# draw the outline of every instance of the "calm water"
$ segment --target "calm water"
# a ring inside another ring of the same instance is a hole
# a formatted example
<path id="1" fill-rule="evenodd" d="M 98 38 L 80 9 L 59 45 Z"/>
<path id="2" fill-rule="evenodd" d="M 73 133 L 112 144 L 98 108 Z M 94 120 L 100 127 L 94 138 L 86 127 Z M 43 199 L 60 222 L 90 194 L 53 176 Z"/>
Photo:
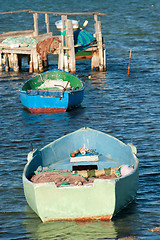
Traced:
<path id="1" fill-rule="evenodd" d="M 125 0 L 107 1 L 85 0 L 87 1 L 62 0 L 58 3 L 57 1 L 28 0 L 24 1 L 14 0 L 6 0 L 1 3 L 1 11 L 9 11 L 25 9 L 68 12 L 97 11 L 107 14 L 101 18 L 102 22 L 102 30 L 107 49 L 107 73 L 91 72 L 90 67 L 90 61 L 83 61 L 77 62 L 77 74 L 85 83 L 85 96 L 81 108 L 69 112 L 45 115 L 31 115 L 24 111 L 20 102 L 19 89 L 23 81 L 31 77 L 28 73 L 24 61 L 24 72 L 17 74 L 12 72 L 0 74 L 0 128 L 1 132 L 0 149 L 0 239 L 71 239 L 116 239 L 121 237 L 132 236 L 146 240 L 160 239 L 160 234 L 148 232 L 147 229 L 156 227 L 160 225 L 160 136 L 160 32 L 159 26 L 160 12 L 160 2 L 155 0 L 151 1 Z M 73 222 L 63 222 L 43 224 L 37 216 L 28 206 L 24 197 L 22 182 L 22 174 L 27 155 L 30 150 L 30 140 L 35 148 L 41 148 L 50 142 L 63 135 L 85 126 L 90 127 L 110 134 L 126 143 L 130 143 L 131 135 L 138 150 L 138 157 L 140 161 L 140 176 L 138 193 L 135 202 L 122 212 L 110 222 L 92 222 L 84 224 L 80 224 Z M 0 15 L 0 33 L 8 31 L 32 29 L 33 25 L 32 15 L 24 14 L 20 15 L 12 14 L 9 20 L 7 15 Z M 87 30 L 93 33 L 93 17 L 82 17 L 78 18 L 81 26 L 86 18 L 89 22 Z M 54 22 L 60 18 L 51 16 L 50 21 L 52 34 L 57 34 Z M 131 72 L 128 78 L 127 71 L 129 52 L 132 48 Z M 50 68 L 57 68 L 57 60 L 50 55 Z M 44 15 L 40 16 L 41 32 L 45 32 Z M 87 77 L 91 75 L 91 80 Z"/>

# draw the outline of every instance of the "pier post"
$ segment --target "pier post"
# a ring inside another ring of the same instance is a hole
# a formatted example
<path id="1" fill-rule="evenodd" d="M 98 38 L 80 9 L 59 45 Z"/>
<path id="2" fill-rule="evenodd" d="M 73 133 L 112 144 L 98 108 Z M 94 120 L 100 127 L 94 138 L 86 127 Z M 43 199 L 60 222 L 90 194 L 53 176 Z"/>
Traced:
<path id="1" fill-rule="evenodd" d="M 49 32 L 49 18 L 48 14 L 45 14 L 45 20 L 47 31 L 48 34 Z"/>
<path id="2" fill-rule="evenodd" d="M 92 71 L 95 67 L 97 71 L 97 67 L 99 71 L 105 71 L 106 69 L 106 59 L 105 60 L 104 57 L 105 52 L 104 52 L 102 39 L 101 26 L 101 22 L 98 18 L 98 15 L 96 14 L 94 15 L 95 25 L 95 35 L 97 42 L 97 51 L 93 54 L 92 69 Z M 105 57 L 106 58 L 106 56 Z"/>
<path id="3" fill-rule="evenodd" d="M 33 57 L 31 52 L 30 56 L 29 67 L 29 73 L 33 73 Z"/>
<path id="4" fill-rule="evenodd" d="M 107 69 L 106 64 L 107 66 L 106 59 L 106 49 L 104 47 L 103 52 L 103 56 L 104 62 L 103 66 L 104 64 L 103 69 L 105 72 Z"/>
<path id="5" fill-rule="evenodd" d="M 32 54 L 33 62 L 33 68 L 34 72 L 38 72 L 39 67 L 38 66 L 38 55 L 36 49 L 37 48 L 33 48 Z"/>
<path id="6" fill-rule="evenodd" d="M 14 72 L 19 72 L 18 59 L 18 55 L 16 54 L 14 54 L 13 58 L 14 56 L 13 67 Z"/>
<path id="7" fill-rule="evenodd" d="M 34 35 L 36 38 L 39 34 L 38 23 L 38 13 L 34 13 L 33 15 L 34 21 Z"/>
<path id="8" fill-rule="evenodd" d="M 8 72 L 9 70 L 9 59 L 8 54 L 6 54 L 5 61 L 5 71 Z"/>
<path id="9" fill-rule="evenodd" d="M 99 56 L 98 51 L 94 51 L 92 54 L 91 64 L 91 68 L 92 72 L 94 69 L 95 67 L 97 71 L 99 67 Z"/>
<path id="10" fill-rule="evenodd" d="M 68 20 L 67 25 L 67 34 L 66 38 L 67 46 L 69 49 L 68 53 L 69 57 L 69 72 L 74 73 L 76 72 L 76 68 L 75 53 L 74 42 L 73 27 L 72 20 Z"/>
<path id="11" fill-rule="evenodd" d="M 61 39 L 60 50 L 59 55 L 58 68 L 62 70 L 64 70 L 64 48 L 66 43 L 65 40 L 66 31 L 67 17 L 66 15 L 62 15 L 61 17 L 62 23 L 61 35 Z"/>
<path id="12" fill-rule="evenodd" d="M 10 53 L 9 56 L 9 68 L 13 68 L 13 53 Z"/>
<path id="13" fill-rule="evenodd" d="M 43 61 L 42 61 L 40 56 L 38 54 L 38 61 L 39 71 L 42 72 L 43 72 Z"/>
<path id="14" fill-rule="evenodd" d="M 2 61 L 2 53 L 0 51 L 0 72 L 4 71 L 3 70 Z"/>

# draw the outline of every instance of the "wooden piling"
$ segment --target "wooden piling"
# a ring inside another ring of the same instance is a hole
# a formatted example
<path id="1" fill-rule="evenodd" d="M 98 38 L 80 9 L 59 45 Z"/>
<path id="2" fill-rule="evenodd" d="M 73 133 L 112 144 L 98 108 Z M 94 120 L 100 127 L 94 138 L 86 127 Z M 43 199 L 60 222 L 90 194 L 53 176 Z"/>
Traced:
<path id="1" fill-rule="evenodd" d="M 75 73 L 76 71 L 75 55 L 74 41 L 73 28 L 72 20 L 68 20 L 67 25 L 67 46 L 69 49 L 68 53 L 69 57 L 69 70 L 71 73 Z"/>
<path id="2" fill-rule="evenodd" d="M 103 59 L 104 63 L 103 66 L 103 70 L 106 71 L 107 70 L 106 67 L 107 66 L 106 59 L 106 49 L 103 49 Z"/>
<path id="3" fill-rule="evenodd" d="M 65 41 L 66 27 L 67 21 L 67 17 L 66 15 L 62 15 L 61 18 L 62 22 L 61 35 L 61 42 L 59 52 L 59 59 L 58 68 L 62 70 L 64 70 L 64 53 Z"/>
<path id="4" fill-rule="evenodd" d="M 9 70 L 9 61 L 8 54 L 6 54 L 5 63 L 5 71 L 8 72 Z"/>
<path id="5" fill-rule="evenodd" d="M 33 68 L 34 72 L 38 72 L 39 67 L 38 66 L 38 54 L 35 47 L 34 49 L 33 47 L 32 54 L 33 64 Z"/>
<path id="6" fill-rule="evenodd" d="M 45 20 L 47 31 L 48 34 L 49 32 L 49 18 L 48 14 L 45 14 Z"/>
<path id="7" fill-rule="evenodd" d="M 18 58 L 18 55 L 16 54 L 14 54 L 13 59 L 14 57 L 13 64 L 13 68 L 14 72 L 19 72 Z"/>
<path id="8" fill-rule="evenodd" d="M 104 55 L 102 37 L 101 28 L 101 24 L 100 17 L 96 14 L 94 15 L 95 25 L 94 23 L 95 29 L 95 37 L 97 41 L 97 49 L 95 53 L 94 52 L 92 59 L 93 57 L 92 62 L 92 70 L 94 70 L 94 68 L 98 69 L 100 71 L 105 71 L 106 69 L 106 65 L 105 67 L 106 61 L 106 59 L 104 59 Z"/>
<path id="9" fill-rule="evenodd" d="M 34 23 L 34 35 L 36 38 L 39 34 L 38 25 L 38 13 L 33 13 Z"/>
<path id="10" fill-rule="evenodd" d="M 4 71 L 3 70 L 2 61 L 2 53 L 0 51 L 0 72 Z"/>

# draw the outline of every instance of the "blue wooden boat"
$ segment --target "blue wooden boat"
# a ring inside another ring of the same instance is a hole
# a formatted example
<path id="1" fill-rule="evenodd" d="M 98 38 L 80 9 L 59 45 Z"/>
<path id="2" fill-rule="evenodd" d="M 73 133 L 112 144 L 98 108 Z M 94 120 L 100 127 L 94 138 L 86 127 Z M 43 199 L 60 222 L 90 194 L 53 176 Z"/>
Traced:
<path id="1" fill-rule="evenodd" d="M 25 196 L 29 205 L 41 219 L 44 222 L 60 220 L 93 220 L 95 219 L 106 220 L 110 219 L 131 202 L 135 198 L 138 185 L 138 175 L 139 162 L 136 156 L 136 147 L 132 144 L 125 144 L 113 137 L 107 134 L 88 128 L 83 128 L 64 136 L 52 142 L 40 150 L 31 151 L 28 155 L 28 161 L 24 169 L 23 176 L 23 183 Z M 56 173 L 56 180 L 44 181 L 37 182 L 32 180 L 38 177 L 39 181 L 41 177 L 53 177 Z M 69 183 L 68 174 L 76 179 L 84 178 L 80 185 L 77 181 Z M 57 187 L 57 178 L 63 179 L 61 184 Z M 94 150 L 86 154 L 86 149 Z M 81 152 L 74 155 L 78 148 Z"/>
<path id="2" fill-rule="evenodd" d="M 63 112 L 69 109 L 79 106 L 83 100 L 84 91 L 84 87 L 82 82 L 79 78 L 72 74 L 61 70 L 50 70 L 36 76 L 32 78 L 25 82 L 20 90 L 20 96 L 21 102 L 25 109 L 32 113 Z"/>

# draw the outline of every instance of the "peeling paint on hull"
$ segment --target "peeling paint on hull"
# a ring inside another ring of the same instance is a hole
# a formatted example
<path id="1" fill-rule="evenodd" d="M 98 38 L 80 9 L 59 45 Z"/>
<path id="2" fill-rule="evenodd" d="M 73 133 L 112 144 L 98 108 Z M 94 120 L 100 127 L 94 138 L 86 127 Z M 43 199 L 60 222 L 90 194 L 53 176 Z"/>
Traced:
<path id="1" fill-rule="evenodd" d="M 94 216 L 86 217 L 72 218 L 56 219 L 55 218 L 47 219 L 42 219 L 43 222 L 47 222 L 62 221 L 70 221 L 83 222 L 98 221 L 110 221 L 112 217 L 112 215 L 105 215 L 103 216 Z"/>
<path id="2" fill-rule="evenodd" d="M 42 108 L 30 108 L 24 107 L 25 110 L 33 114 L 38 114 L 53 113 L 59 113 L 66 112 L 66 109 L 64 108 L 44 108 L 46 107 Z"/>

